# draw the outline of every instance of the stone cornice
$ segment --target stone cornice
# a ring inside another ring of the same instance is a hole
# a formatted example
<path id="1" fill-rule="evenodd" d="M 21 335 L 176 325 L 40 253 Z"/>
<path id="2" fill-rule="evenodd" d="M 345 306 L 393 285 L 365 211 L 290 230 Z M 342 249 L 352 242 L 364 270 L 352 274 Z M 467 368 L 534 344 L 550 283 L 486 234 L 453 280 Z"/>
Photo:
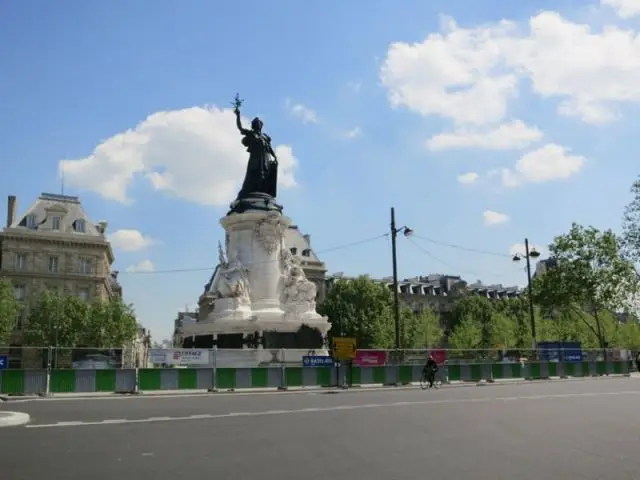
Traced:
<path id="1" fill-rule="evenodd" d="M 53 232 L 36 232 L 26 229 L 19 229 L 11 228 L 0 232 L 0 238 L 17 241 L 26 244 L 42 244 L 57 245 L 63 247 L 79 248 L 78 247 L 103 249 L 106 250 L 109 261 L 112 264 L 115 259 L 110 243 L 106 239 L 98 237 L 83 237 L 70 234 Z"/>

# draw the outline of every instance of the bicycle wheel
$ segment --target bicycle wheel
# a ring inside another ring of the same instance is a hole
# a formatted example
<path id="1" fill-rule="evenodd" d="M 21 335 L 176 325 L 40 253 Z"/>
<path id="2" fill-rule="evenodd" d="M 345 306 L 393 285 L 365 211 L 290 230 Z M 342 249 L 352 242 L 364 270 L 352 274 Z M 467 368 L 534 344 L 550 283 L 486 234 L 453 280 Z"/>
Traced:
<path id="1" fill-rule="evenodd" d="M 420 382 L 420 386 L 422 390 L 428 389 L 429 387 L 429 382 L 428 377 L 426 373 L 423 373 L 421 376 Z"/>

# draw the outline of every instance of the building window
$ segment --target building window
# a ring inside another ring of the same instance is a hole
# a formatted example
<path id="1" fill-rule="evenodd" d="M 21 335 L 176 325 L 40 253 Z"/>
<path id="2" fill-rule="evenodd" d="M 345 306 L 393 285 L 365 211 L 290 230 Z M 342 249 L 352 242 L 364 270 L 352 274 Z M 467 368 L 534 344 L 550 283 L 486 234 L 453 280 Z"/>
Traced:
<path id="1" fill-rule="evenodd" d="M 80 258 L 79 261 L 79 265 L 80 273 L 86 274 L 91 273 L 91 263 L 89 259 L 85 258 Z"/>
<path id="2" fill-rule="evenodd" d="M 309 257 L 311 252 L 311 250 L 309 249 L 305 249 L 302 251 L 302 255 L 306 257 Z"/>
<path id="3" fill-rule="evenodd" d="M 297 253 L 297 248 L 293 247 L 290 250 L 290 251 L 292 255 L 296 255 Z"/>
<path id="4" fill-rule="evenodd" d="M 80 288 L 78 291 L 78 297 L 83 301 L 88 301 L 89 299 L 89 289 L 87 288 Z"/>
<path id="5" fill-rule="evenodd" d="M 15 256 L 15 270 L 24 270 L 26 261 L 26 255 L 22 253 L 17 253 Z"/>
<path id="6" fill-rule="evenodd" d="M 79 219 L 74 222 L 74 227 L 76 232 L 81 233 L 85 233 L 85 223 L 84 219 Z"/>
<path id="7" fill-rule="evenodd" d="M 27 228 L 33 229 L 36 228 L 36 219 L 35 215 L 31 214 L 26 217 L 26 224 Z"/>
<path id="8" fill-rule="evenodd" d="M 56 256 L 50 256 L 49 258 L 48 269 L 50 273 L 56 273 L 58 272 L 59 264 L 59 258 Z"/>
<path id="9" fill-rule="evenodd" d="M 25 296 L 25 286 L 23 285 L 16 285 L 14 288 L 14 292 L 16 300 L 20 301 L 24 300 Z"/>
<path id="10" fill-rule="evenodd" d="M 61 218 L 58 216 L 53 216 L 52 219 L 52 230 L 54 230 L 59 231 L 60 229 Z"/>

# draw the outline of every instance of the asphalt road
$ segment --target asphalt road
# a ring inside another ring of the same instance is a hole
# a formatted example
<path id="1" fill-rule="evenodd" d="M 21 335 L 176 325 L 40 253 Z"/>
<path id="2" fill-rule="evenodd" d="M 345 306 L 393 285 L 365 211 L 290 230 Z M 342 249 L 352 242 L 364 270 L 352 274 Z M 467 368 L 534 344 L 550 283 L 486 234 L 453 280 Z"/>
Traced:
<path id="1" fill-rule="evenodd" d="M 437 478 L 457 480 L 486 478 L 511 480 L 547 478 L 637 480 L 640 462 L 640 378 L 627 378 L 477 387 L 444 388 L 436 391 L 407 390 L 346 392 L 334 395 L 319 393 L 244 395 L 203 395 L 184 397 L 136 397 L 132 398 L 39 400 L 1 403 L 0 409 L 29 413 L 32 418 L 30 426 L 0 429 L 0 478 L 16 480 L 47 477 L 94 480 L 153 476 L 154 480 L 206 478 L 281 480 L 323 480 L 335 478 L 353 480 Z"/>

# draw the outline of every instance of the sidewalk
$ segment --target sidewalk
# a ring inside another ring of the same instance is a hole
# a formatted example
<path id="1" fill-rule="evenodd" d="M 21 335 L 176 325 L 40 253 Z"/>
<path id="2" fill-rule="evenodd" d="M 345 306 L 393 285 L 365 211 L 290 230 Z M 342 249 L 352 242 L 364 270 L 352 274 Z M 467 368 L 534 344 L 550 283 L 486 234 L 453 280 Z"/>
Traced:
<path id="1" fill-rule="evenodd" d="M 358 385 L 346 388 L 334 386 L 328 387 L 311 386 L 307 387 L 293 387 L 283 390 L 272 388 L 253 388 L 211 391 L 202 389 L 192 390 L 164 390 L 146 391 L 138 393 L 93 392 L 65 393 L 57 393 L 47 396 L 34 394 L 28 395 L 0 395 L 0 400 L 5 402 L 61 399 L 98 398 L 163 397 L 179 397 L 213 395 L 252 395 L 322 393 L 328 394 L 337 393 L 353 393 L 365 391 L 400 390 L 420 389 L 419 382 L 410 384 L 394 385 L 371 384 L 367 385 Z M 630 373 L 632 374 L 613 375 L 598 377 L 575 377 L 567 378 L 553 377 L 546 379 L 529 380 L 525 379 L 508 379 L 482 380 L 478 382 L 454 382 L 443 384 L 441 388 L 448 388 L 482 386 L 510 385 L 567 381 L 582 381 L 592 379 L 610 379 L 630 377 L 640 378 L 640 373 Z"/>

